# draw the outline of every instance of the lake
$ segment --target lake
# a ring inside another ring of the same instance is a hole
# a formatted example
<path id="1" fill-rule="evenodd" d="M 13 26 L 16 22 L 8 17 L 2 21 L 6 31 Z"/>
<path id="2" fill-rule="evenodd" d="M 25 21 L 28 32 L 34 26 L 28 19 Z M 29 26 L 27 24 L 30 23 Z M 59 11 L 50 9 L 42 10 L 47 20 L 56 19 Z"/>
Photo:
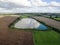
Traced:
<path id="1" fill-rule="evenodd" d="M 36 29 L 43 30 L 47 30 L 48 29 L 47 26 L 44 25 L 32 18 L 23 18 L 19 20 L 14 26 L 15 28 L 26 29 Z"/>

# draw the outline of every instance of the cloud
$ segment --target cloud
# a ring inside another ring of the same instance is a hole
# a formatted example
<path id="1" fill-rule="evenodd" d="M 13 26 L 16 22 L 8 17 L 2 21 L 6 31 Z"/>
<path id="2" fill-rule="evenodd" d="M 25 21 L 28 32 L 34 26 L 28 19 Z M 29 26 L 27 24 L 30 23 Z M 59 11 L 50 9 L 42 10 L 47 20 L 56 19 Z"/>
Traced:
<path id="1" fill-rule="evenodd" d="M 33 7 L 31 8 L 15 8 L 11 10 L 8 10 L 0 8 L 1 11 L 0 12 L 3 13 L 4 12 L 5 13 L 9 12 L 7 13 L 60 13 L 60 8 L 58 7 L 34 7 L 36 8 Z"/>
<path id="2" fill-rule="evenodd" d="M 57 1 L 46 2 L 47 1 L 43 2 L 42 0 L 32 0 L 29 2 L 31 2 L 33 6 L 60 6 L 60 3 L 56 2 Z"/>
<path id="3" fill-rule="evenodd" d="M 56 2 L 57 1 L 52 1 L 52 3 L 51 1 L 49 5 L 54 6 L 60 6 L 60 3 Z"/>
<path id="4" fill-rule="evenodd" d="M 10 2 L 18 5 L 27 6 L 31 7 L 32 6 L 60 6 L 60 2 L 59 4 L 57 1 L 52 0 L 52 1 L 47 3 L 45 0 L 45 2 L 41 0 L 0 0 L 3 2 Z"/>
<path id="5" fill-rule="evenodd" d="M 44 2 L 40 0 L 32 0 L 29 2 L 33 5 L 31 6 L 44 6 L 48 5 L 47 2 Z"/>
<path id="6" fill-rule="evenodd" d="M 8 2 L 4 1 L 0 1 L 0 7 L 3 8 L 7 9 L 18 8 L 23 8 L 28 6 L 19 5 L 15 3 L 11 2 L 6 1 Z"/>
<path id="7" fill-rule="evenodd" d="M 6 0 L 9 2 L 16 3 L 14 4 L 26 6 L 31 6 L 30 2 L 27 0 Z"/>
<path id="8" fill-rule="evenodd" d="M 16 13 L 20 12 L 18 13 L 31 12 L 37 12 L 35 13 L 40 12 L 45 12 L 56 13 L 60 13 L 60 4 L 59 6 L 60 3 L 56 2 L 57 1 L 52 1 L 48 3 L 46 1 L 44 2 L 41 0 L 0 0 L 0 12 L 4 13 L 2 12 L 7 13 L 7 12 L 12 13 Z"/>
<path id="9" fill-rule="evenodd" d="M 13 3 L 9 2 L 1 2 L 0 0 L 0 6 L 1 8 L 10 9 L 14 8 L 19 7 L 19 6 Z"/>
<path id="10" fill-rule="evenodd" d="M 0 13 L 8 13 L 9 11 L 9 13 L 13 11 L 9 10 L 7 10 L 3 8 L 0 8 Z"/>

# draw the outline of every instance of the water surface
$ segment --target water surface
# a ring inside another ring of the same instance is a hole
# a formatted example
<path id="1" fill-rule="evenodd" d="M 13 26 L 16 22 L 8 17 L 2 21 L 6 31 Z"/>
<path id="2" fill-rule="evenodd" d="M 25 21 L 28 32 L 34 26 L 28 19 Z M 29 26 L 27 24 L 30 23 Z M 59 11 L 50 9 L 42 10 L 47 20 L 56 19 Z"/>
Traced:
<path id="1" fill-rule="evenodd" d="M 47 27 L 34 19 L 30 18 L 22 18 L 22 19 L 18 21 L 15 25 L 15 28 L 28 29 L 36 29 L 45 30 L 49 29 Z"/>

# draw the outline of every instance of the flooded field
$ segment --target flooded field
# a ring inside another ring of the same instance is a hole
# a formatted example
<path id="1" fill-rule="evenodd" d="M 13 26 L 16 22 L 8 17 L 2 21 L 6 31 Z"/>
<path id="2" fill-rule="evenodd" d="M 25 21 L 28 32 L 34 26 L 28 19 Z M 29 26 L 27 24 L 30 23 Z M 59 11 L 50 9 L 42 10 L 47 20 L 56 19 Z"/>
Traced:
<path id="1" fill-rule="evenodd" d="M 15 28 L 28 29 L 36 29 L 45 30 L 49 29 L 47 27 L 34 19 L 30 18 L 22 18 L 22 19 L 18 21 L 15 25 Z"/>

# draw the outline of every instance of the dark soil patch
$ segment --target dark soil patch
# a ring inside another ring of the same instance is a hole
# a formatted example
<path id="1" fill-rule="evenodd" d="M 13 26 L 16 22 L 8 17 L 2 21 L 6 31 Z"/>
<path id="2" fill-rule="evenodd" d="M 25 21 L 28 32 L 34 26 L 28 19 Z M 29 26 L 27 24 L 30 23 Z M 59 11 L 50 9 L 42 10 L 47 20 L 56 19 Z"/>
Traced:
<path id="1" fill-rule="evenodd" d="M 8 28 L 8 24 L 9 26 L 13 21 L 17 19 L 19 17 L 15 17 L 11 16 L 13 17 L 7 16 L 6 17 L 0 18 L 0 45 L 33 45 L 33 41 L 32 32 L 30 31 L 21 30 L 11 29 Z"/>

